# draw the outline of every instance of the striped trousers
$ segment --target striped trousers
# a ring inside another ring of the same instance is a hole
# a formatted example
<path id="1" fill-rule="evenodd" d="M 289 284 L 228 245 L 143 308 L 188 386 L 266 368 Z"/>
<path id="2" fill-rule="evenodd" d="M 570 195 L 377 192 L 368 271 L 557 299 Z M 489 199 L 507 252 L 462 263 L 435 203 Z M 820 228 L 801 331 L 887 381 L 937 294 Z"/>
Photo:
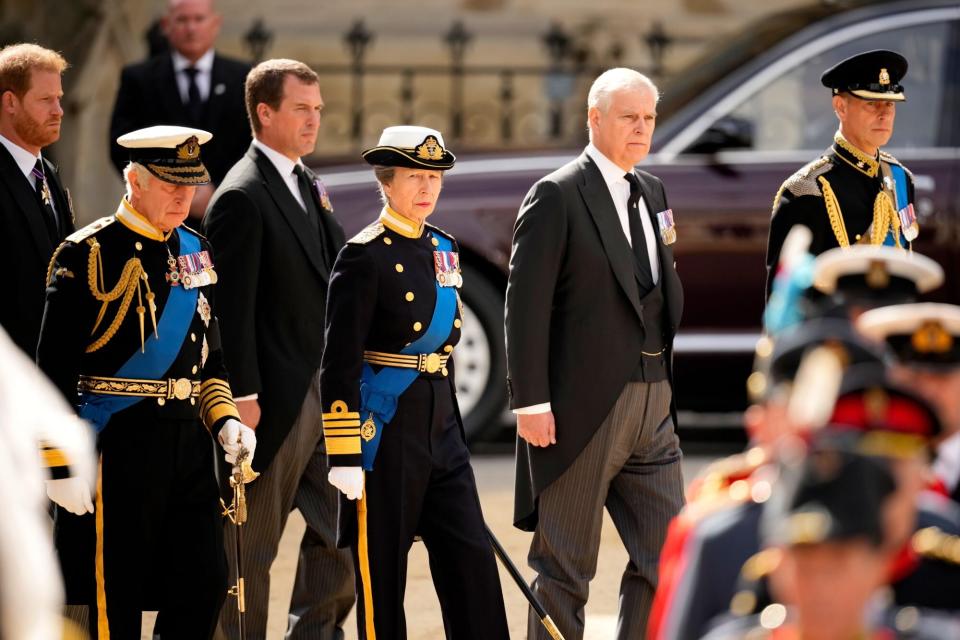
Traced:
<path id="1" fill-rule="evenodd" d="M 684 502 L 679 441 L 669 412 L 671 389 L 667 381 L 651 383 L 628 382 L 610 413 L 572 465 L 540 494 L 538 502 L 539 518 L 528 557 L 529 566 L 537 572 L 532 588 L 567 640 L 581 640 L 584 632 L 584 612 L 590 581 L 596 573 L 603 511 L 606 507 L 630 558 L 621 580 L 617 640 L 642 640 L 657 581 L 659 555 L 670 520 L 678 513 Z M 528 623 L 528 639 L 549 640 L 549 636 L 531 608 Z M 556 437 L 564 437 L 560 426 Z"/>

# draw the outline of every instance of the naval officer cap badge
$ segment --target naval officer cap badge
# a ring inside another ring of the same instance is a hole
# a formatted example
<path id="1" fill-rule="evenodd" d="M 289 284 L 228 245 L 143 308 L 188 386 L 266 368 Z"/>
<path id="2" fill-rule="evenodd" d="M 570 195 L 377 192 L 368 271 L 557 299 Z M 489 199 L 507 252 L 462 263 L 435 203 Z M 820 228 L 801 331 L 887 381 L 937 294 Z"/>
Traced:
<path id="1" fill-rule="evenodd" d="M 200 157 L 200 146 L 212 138 L 212 134 L 204 130 L 179 126 L 159 125 L 133 131 L 117 138 L 117 143 L 129 150 L 130 161 L 144 166 L 153 176 L 168 183 L 184 185 L 201 185 L 211 182 L 209 174 Z"/>

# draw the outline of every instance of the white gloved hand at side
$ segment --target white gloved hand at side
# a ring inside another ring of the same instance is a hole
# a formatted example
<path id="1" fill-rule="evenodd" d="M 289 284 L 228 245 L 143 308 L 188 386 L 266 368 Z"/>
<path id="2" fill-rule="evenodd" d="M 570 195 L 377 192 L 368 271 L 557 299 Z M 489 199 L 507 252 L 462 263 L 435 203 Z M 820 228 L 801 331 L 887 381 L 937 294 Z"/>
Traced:
<path id="1" fill-rule="evenodd" d="M 331 467 L 328 476 L 328 481 L 343 493 L 348 499 L 355 500 L 359 500 L 362 496 L 364 485 L 364 473 L 361 467 L 358 466 L 354 467 Z"/>
<path id="2" fill-rule="evenodd" d="M 94 512 L 92 491 L 87 481 L 79 477 L 70 477 L 66 478 L 46 480 L 46 492 L 51 501 L 70 512 L 78 516 Z"/>
<path id="3" fill-rule="evenodd" d="M 217 438 L 226 453 L 225 460 L 231 464 L 235 464 L 241 448 L 247 449 L 249 453 L 247 460 L 252 463 L 256 446 L 256 438 L 254 430 L 233 418 L 228 418 L 220 430 Z"/>

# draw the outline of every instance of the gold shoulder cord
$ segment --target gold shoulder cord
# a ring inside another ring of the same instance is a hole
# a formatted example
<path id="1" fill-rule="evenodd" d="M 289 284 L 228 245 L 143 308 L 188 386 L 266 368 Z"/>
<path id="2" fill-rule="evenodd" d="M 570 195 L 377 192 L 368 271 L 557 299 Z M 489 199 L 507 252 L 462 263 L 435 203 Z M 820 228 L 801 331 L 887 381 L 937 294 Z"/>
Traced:
<path id="1" fill-rule="evenodd" d="M 880 191 L 875 199 L 873 211 L 873 219 L 871 233 L 871 243 L 875 245 L 879 245 L 883 243 L 886 237 L 888 230 L 892 228 L 893 233 L 897 247 L 903 248 L 900 238 L 900 228 L 899 217 L 896 212 L 893 203 L 888 194 L 884 191 Z"/>
<path id="2" fill-rule="evenodd" d="M 832 229 L 840 247 L 849 247 L 849 240 L 845 225 L 836 196 L 829 183 L 823 175 L 817 178 L 821 186 L 823 192 L 826 209 Z"/>
<path id="3" fill-rule="evenodd" d="M 46 275 L 45 286 L 49 287 L 52 282 L 52 278 L 54 273 L 54 266 L 60 253 L 66 245 L 66 242 L 62 242 L 54 252 L 48 264 Z"/>
<path id="4" fill-rule="evenodd" d="M 150 308 L 155 334 L 156 325 L 154 295 L 150 289 L 146 274 L 139 259 L 135 257 L 127 261 L 114 288 L 108 292 L 104 291 L 103 270 L 99 244 L 95 238 L 88 238 L 87 243 L 91 246 L 88 258 L 88 286 L 93 297 L 102 303 L 97 319 L 91 332 L 91 336 L 96 332 L 106 313 L 108 305 L 122 296 L 119 308 L 116 315 L 102 335 L 86 348 L 86 353 L 91 353 L 105 346 L 115 335 L 127 313 L 134 293 L 138 296 L 139 303 L 137 310 L 140 317 L 141 350 L 144 346 L 144 318 L 145 308 L 142 303 L 140 284 L 141 279 L 147 290 L 146 297 Z"/>

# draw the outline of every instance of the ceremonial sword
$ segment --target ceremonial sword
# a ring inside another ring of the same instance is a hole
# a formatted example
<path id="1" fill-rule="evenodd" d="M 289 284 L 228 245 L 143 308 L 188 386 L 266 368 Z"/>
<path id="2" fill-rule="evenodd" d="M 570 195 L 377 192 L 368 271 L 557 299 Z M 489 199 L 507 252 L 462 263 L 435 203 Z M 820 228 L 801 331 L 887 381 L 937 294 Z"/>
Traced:
<path id="1" fill-rule="evenodd" d="M 245 640 L 245 591 L 242 560 L 242 528 L 247 519 L 247 507 L 245 493 L 245 485 L 260 476 L 258 472 L 253 471 L 249 458 L 250 453 L 246 448 L 241 446 L 232 472 L 229 479 L 233 491 L 233 495 L 230 506 L 226 505 L 221 497 L 223 515 L 227 516 L 235 526 L 236 537 L 234 550 L 237 579 L 235 584 L 228 589 L 228 594 L 237 598 L 238 618 L 238 640 Z"/>

